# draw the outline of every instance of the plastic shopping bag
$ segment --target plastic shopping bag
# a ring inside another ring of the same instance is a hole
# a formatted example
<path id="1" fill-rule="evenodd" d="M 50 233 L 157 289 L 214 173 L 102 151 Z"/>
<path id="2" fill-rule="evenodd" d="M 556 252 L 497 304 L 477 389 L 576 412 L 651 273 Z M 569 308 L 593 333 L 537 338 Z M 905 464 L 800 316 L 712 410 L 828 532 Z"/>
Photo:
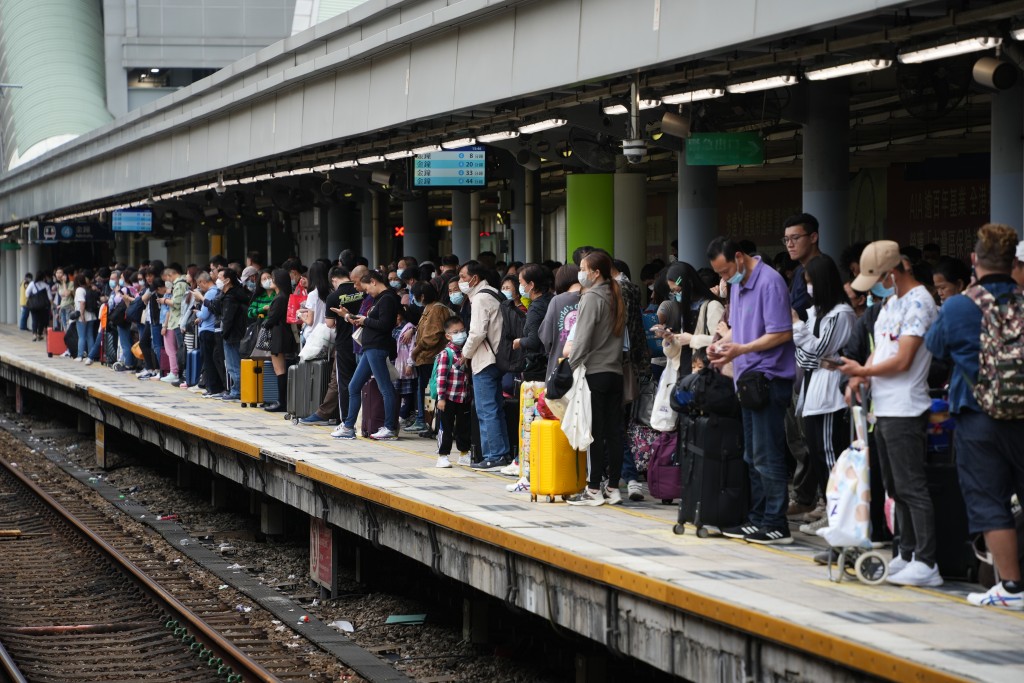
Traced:
<path id="1" fill-rule="evenodd" d="M 679 367 L 679 355 L 668 358 L 666 370 L 662 374 L 654 398 L 650 422 L 651 427 L 661 432 L 671 432 L 677 429 L 677 415 L 671 406 L 671 399 L 676 383 Z"/>
<path id="2" fill-rule="evenodd" d="M 586 450 L 593 441 L 592 432 L 592 416 L 591 393 L 585 377 L 585 368 L 581 365 L 573 373 L 574 380 L 572 387 L 566 395 L 567 403 L 566 410 L 561 422 L 561 428 L 573 449 L 579 451 Z"/>
<path id="3" fill-rule="evenodd" d="M 326 326 L 322 321 L 309 334 L 299 354 L 300 361 L 310 361 L 325 358 L 329 355 L 330 347 L 334 343 L 335 330 Z"/>
<path id="4" fill-rule="evenodd" d="M 829 526 L 816 532 L 834 547 L 852 547 L 871 548 L 870 491 L 869 462 L 866 435 L 866 422 L 861 408 L 856 406 L 853 410 L 853 420 L 857 435 L 850 447 L 841 454 L 833 467 L 826 490 L 826 510 Z"/>

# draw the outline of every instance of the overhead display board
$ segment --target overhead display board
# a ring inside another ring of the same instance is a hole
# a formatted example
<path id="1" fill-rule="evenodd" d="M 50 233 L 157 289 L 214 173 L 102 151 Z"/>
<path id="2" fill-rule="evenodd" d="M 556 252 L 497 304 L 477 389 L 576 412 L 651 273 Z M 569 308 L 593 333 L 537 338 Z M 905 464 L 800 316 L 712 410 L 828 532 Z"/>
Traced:
<path id="1" fill-rule="evenodd" d="M 152 232 L 152 211 L 148 209 L 123 209 L 112 212 L 112 218 L 111 223 L 113 232 Z"/>
<path id="2" fill-rule="evenodd" d="M 482 187 L 486 185 L 486 152 L 484 146 L 472 146 L 459 149 L 425 153 L 413 157 L 413 175 L 415 187 Z"/>

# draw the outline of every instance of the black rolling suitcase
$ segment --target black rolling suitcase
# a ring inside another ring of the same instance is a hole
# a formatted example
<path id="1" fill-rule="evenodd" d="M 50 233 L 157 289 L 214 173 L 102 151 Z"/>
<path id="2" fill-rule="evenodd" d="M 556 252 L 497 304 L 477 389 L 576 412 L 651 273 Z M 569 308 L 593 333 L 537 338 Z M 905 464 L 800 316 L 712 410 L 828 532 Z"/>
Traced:
<path id="1" fill-rule="evenodd" d="M 708 527 L 719 529 L 740 525 L 749 513 L 749 478 L 747 466 L 743 459 L 743 425 L 740 419 L 714 416 L 684 416 L 680 422 L 679 455 L 682 486 L 678 522 L 673 529 L 676 534 L 684 534 L 684 523 L 690 523 L 697 527 L 697 535 L 703 538 L 709 535 Z"/>
<path id="2" fill-rule="evenodd" d="M 927 452 L 925 471 L 928 488 L 934 511 L 936 536 L 936 560 L 941 575 L 946 579 L 976 582 L 978 574 L 978 564 L 969 535 L 967 514 L 959 482 L 955 458 L 952 448 L 936 449 L 930 445 Z"/>

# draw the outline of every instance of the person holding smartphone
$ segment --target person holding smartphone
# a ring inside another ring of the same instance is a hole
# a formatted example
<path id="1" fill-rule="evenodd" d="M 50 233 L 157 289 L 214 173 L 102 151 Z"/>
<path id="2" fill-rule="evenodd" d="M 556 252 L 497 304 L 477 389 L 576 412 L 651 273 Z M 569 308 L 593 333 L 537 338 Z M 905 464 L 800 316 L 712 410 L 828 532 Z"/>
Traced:
<path id="1" fill-rule="evenodd" d="M 804 279 L 811 304 L 806 311 L 807 321 L 800 320 L 799 311 L 793 310 L 793 338 L 796 349 L 796 362 L 802 372 L 797 401 L 798 414 L 803 417 L 811 474 L 816 485 L 816 495 L 823 497 L 831 470 L 838 456 L 846 448 L 849 433 L 846 421 L 846 404 L 840 386 L 843 375 L 836 369 L 841 361 L 838 355 L 850 337 L 856 322 L 856 316 L 848 301 L 838 268 L 830 257 L 822 254 L 810 259 L 799 272 Z M 829 523 L 826 515 L 817 521 L 801 526 L 800 530 L 811 535 Z"/>

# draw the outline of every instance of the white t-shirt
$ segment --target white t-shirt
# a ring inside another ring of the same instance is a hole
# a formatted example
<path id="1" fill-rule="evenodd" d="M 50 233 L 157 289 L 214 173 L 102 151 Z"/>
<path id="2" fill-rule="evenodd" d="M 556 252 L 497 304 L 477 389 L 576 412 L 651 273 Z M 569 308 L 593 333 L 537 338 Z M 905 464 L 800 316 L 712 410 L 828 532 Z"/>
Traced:
<path id="1" fill-rule="evenodd" d="M 874 328 L 875 346 L 873 364 L 879 364 L 897 355 L 900 336 L 910 336 L 923 338 L 938 316 L 938 308 L 925 287 L 921 285 L 900 297 L 890 297 L 879 316 Z M 922 342 L 916 353 L 910 368 L 907 372 L 894 375 L 871 377 L 871 394 L 874 404 L 874 415 L 881 417 L 916 417 L 929 410 L 931 405 L 927 382 L 932 356 Z"/>
<path id="2" fill-rule="evenodd" d="M 84 310 L 83 307 L 86 301 L 86 290 L 82 286 L 75 289 L 74 301 L 75 305 L 75 310 Z M 97 316 L 91 312 L 85 311 L 80 318 L 82 322 L 89 322 L 97 319 Z"/>

